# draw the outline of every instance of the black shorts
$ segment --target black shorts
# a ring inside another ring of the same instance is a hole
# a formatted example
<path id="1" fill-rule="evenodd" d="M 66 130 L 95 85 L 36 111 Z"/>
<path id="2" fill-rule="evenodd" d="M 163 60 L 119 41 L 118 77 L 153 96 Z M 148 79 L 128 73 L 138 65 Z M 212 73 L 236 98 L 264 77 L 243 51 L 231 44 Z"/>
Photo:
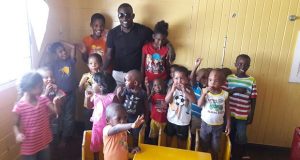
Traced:
<path id="1" fill-rule="evenodd" d="M 166 124 L 165 130 L 164 130 L 167 136 L 171 136 L 171 137 L 176 135 L 179 139 L 184 140 L 186 140 L 188 137 L 189 125 L 183 126 L 177 125 L 172 123 L 168 121 L 167 122 L 167 126 Z"/>

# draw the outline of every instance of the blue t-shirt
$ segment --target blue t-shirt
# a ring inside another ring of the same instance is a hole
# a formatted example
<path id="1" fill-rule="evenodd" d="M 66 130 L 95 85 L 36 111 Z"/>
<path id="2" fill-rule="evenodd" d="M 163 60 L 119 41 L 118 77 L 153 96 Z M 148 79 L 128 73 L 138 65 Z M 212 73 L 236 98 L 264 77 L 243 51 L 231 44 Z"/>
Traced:
<path id="1" fill-rule="evenodd" d="M 56 60 L 55 63 L 52 64 L 52 69 L 54 77 L 56 81 L 57 86 L 61 89 L 66 93 L 74 91 L 76 88 L 76 84 L 75 69 L 75 65 L 76 61 L 73 59 L 70 58 L 65 60 L 59 60 L 61 59 Z"/>
<path id="2" fill-rule="evenodd" d="M 192 103 L 191 107 L 192 117 L 201 118 L 201 112 L 202 108 L 198 106 L 197 105 L 197 104 Z M 201 83 L 197 82 L 196 83 L 193 87 L 192 85 L 192 89 L 193 89 L 195 95 L 196 101 L 196 103 L 199 98 L 200 98 L 202 89 L 203 87 Z"/>

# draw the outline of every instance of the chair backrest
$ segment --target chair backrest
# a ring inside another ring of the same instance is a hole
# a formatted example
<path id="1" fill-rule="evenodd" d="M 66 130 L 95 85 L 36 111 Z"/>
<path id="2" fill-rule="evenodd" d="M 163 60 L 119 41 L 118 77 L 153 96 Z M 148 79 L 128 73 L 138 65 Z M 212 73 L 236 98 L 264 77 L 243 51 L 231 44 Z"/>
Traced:
<path id="1" fill-rule="evenodd" d="M 82 160 L 93 160 L 94 158 L 93 152 L 90 151 L 91 136 L 92 134 L 91 130 L 86 130 L 88 131 L 84 131 L 83 135 L 82 146 Z"/>
<path id="2" fill-rule="evenodd" d="M 224 133 L 222 133 L 221 142 L 221 146 L 219 154 L 220 156 L 219 155 L 219 160 L 230 160 L 231 152 L 231 142 L 229 136 L 228 136 Z"/>

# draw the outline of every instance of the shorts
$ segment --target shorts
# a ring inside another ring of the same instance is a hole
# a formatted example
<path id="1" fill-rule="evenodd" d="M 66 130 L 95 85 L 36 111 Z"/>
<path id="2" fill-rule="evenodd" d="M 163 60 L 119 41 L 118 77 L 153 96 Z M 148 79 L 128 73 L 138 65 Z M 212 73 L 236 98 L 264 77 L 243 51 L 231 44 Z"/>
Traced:
<path id="1" fill-rule="evenodd" d="M 166 126 L 165 129 L 165 133 L 168 134 L 166 135 L 171 137 L 176 135 L 177 137 L 178 138 L 182 140 L 186 140 L 188 137 L 189 125 L 181 126 L 174 124 L 168 121 Z"/>
<path id="2" fill-rule="evenodd" d="M 166 123 L 161 123 L 156 121 L 152 119 L 151 120 L 150 124 L 150 128 L 149 137 L 152 138 L 157 138 L 159 135 L 159 131 L 161 128 L 163 131 L 166 125 Z"/>
<path id="3" fill-rule="evenodd" d="M 201 127 L 201 118 L 193 117 L 192 115 L 191 122 L 191 134 L 196 134 L 196 129 L 200 129 Z"/>

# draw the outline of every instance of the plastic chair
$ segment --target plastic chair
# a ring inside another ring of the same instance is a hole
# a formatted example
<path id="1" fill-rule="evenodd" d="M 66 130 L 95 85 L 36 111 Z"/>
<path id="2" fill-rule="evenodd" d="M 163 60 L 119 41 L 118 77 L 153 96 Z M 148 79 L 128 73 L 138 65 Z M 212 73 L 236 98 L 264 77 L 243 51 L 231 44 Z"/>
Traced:
<path id="1" fill-rule="evenodd" d="M 82 160 L 93 160 L 94 158 L 94 154 L 95 153 L 91 152 L 90 147 L 91 139 L 92 131 L 90 130 L 86 130 L 86 132 L 85 130 L 83 134 L 82 149 Z M 104 159 L 103 152 L 99 152 L 99 159 L 102 160 Z M 103 148 L 99 149 L 102 150 L 102 149 Z"/>
<path id="2" fill-rule="evenodd" d="M 166 135 L 162 129 L 160 129 L 159 132 L 158 142 L 158 146 L 166 146 Z M 186 141 L 186 149 L 189 150 L 191 149 L 191 138 L 192 140 L 191 133 L 190 129 L 189 127 L 188 136 L 188 137 Z M 177 139 L 175 135 L 172 139 L 172 142 L 170 147 L 177 148 Z"/>

